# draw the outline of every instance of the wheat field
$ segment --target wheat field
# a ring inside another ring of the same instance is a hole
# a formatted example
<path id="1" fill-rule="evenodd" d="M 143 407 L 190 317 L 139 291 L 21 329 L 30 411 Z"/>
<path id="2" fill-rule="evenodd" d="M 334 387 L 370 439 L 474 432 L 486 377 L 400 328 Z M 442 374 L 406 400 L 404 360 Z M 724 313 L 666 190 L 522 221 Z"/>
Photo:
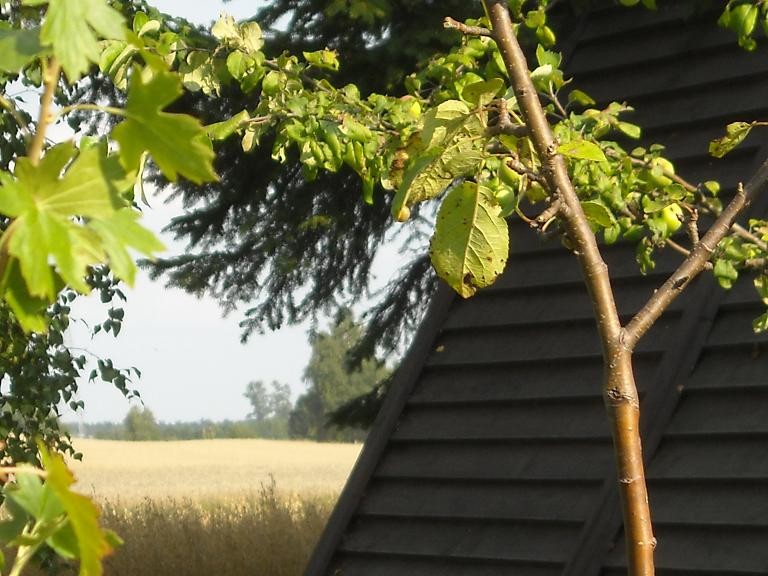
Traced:
<path id="1" fill-rule="evenodd" d="M 149 498 L 155 500 L 167 497 L 199 500 L 214 497 L 235 497 L 239 494 L 256 491 L 263 484 L 269 484 L 272 478 L 281 493 L 312 495 L 336 493 L 340 490 L 360 450 L 361 445 L 251 439 L 235 439 L 151 442 L 127 442 L 74 438 L 73 443 L 75 448 L 84 454 L 83 462 L 69 461 L 78 482 L 76 487 L 82 492 L 100 499 L 127 504 Z"/>
<path id="2" fill-rule="evenodd" d="M 361 445 L 261 440 L 202 440 L 178 442 L 129 442 L 76 439 L 73 445 L 85 455 L 82 462 L 69 462 L 78 480 L 77 489 L 95 498 L 102 511 L 102 523 L 117 532 L 126 542 L 105 561 L 105 576 L 160 576 L 165 575 L 204 576 L 300 576 L 341 488 L 360 450 Z M 75 565 L 54 572 L 62 576 L 77 574 Z"/>

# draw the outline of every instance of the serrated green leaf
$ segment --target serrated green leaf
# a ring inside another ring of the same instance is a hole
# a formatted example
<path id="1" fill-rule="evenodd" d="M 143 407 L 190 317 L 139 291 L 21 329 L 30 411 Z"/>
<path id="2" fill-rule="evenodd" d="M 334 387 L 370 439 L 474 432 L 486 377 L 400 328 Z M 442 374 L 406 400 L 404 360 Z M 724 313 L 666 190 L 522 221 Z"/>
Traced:
<path id="1" fill-rule="evenodd" d="M 438 274 L 442 278 L 464 298 L 473 295 L 477 289 L 492 284 L 503 271 L 508 257 L 509 243 L 507 222 L 501 215 L 501 209 L 490 190 L 474 183 L 465 182 L 451 190 L 446 196 L 438 212 L 434 235 L 431 242 L 430 255 L 434 267 Z"/>
<path id="2" fill-rule="evenodd" d="M 504 86 L 504 82 L 499 78 L 493 78 L 486 81 L 477 82 L 467 85 L 462 92 L 462 98 L 466 101 L 476 106 L 485 106 L 494 99 Z"/>
<path id="3" fill-rule="evenodd" d="M 15 73 L 25 66 L 41 54 L 43 50 L 39 38 L 39 30 L 35 29 L 26 30 L 14 29 L 5 23 L 0 23 L 0 70 L 9 73 Z"/>
<path id="4" fill-rule="evenodd" d="M 129 207 L 115 212 L 110 218 L 94 220 L 88 226 L 99 235 L 109 259 L 110 266 L 114 273 L 130 285 L 134 284 L 136 269 L 134 262 L 127 249 L 129 247 L 150 258 L 157 252 L 163 251 L 165 247 L 153 233 L 138 223 L 139 214 Z"/>
<path id="5" fill-rule="evenodd" d="M 188 115 L 163 112 L 162 109 L 173 101 L 182 93 L 181 82 L 175 74 L 168 72 L 157 72 L 151 75 L 136 70 L 131 79 L 125 111 L 126 119 L 114 129 L 113 136 L 120 146 L 120 155 L 127 170 L 134 171 L 138 168 L 144 151 L 148 151 L 165 176 L 174 181 L 181 175 L 196 183 L 217 180 L 212 164 L 214 153 L 203 127 L 198 120 Z"/>
<path id="6" fill-rule="evenodd" d="M 6 232 L 9 238 L 7 251 L 18 260 L 21 272 L 26 283 L 30 295 L 52 301 L 57 293 L 54 270 L 49 263 L 49 255 L 54 254 L 57 259 L 57 264 L 71 272 L 73 264 L 70 250 L 71 244 L 69 239 L 66 220 L 48 212 L 31 210 L 13 222 Z M 83 284 L 82 277 L 78 283 Z"/>
<path id="7" fill-rule="evenodd" d="M 41 458 L 45 469 L 48 473 L 46 482 L 58 498 L 66 512 L 69 522 L 77 538 L 78 546 L 78 557 L 80 561 L 80 576 L 101 576 L 103 569 L 101 563 L 101 559 L 113 550 L 98 523 L 99 511 L 95 504 L 86 497 L 71 491 L 71 487 L 74 483 L 74 479 L 71 473 L 67 468 L 61 456 L 49 452 L 44 446 L 40 445 Z"/>
<path id="8" fill-rule="evenodd" d="M 22 328 L 26 332 L 44 332 L 47 328 L 47 318 L 45 313 L 49 300 L 32 296 L 28 290 L 19 268 L 18 261 L 14 259 L 7 265 L 2 284 L 4 291 L 3 297 L 10 307 Z M 57 277 L 59 290 L 64 284 Z"/>
<path id="9" fill-rule="evenodd" d="M 726 135 L 710 142 L 709 147 L 709 151 L 712 156 L 717 158 L 721 158 L 745 140 L 753 127 L 753 123 L 741 122 L 735 122 L 730 124 L 726 128 Z"/>
<path id="10" fill-rule="evenodd" d="M 70 82 L 76 81 L 86 71 L 91 63 L 98 63 L 100 58 L 99 38 L 114 39 L 123 39 L 125 34 L 123 17 L 104 0 L 50 0 L 48 9 L 41 31 L 40 38 L 43 45 L 52 46 L 54 52 Z"/>
<path id="11" fill-rule="evenodd" d="M 599 146 L 592 142 L 584 140 L 575 140 L 575 141 L 564 143 L 557 147 L 557 152 L 563 155 L 571 158 L 595 161 L 605 161 L 607 160 L 603 152 Z"/>

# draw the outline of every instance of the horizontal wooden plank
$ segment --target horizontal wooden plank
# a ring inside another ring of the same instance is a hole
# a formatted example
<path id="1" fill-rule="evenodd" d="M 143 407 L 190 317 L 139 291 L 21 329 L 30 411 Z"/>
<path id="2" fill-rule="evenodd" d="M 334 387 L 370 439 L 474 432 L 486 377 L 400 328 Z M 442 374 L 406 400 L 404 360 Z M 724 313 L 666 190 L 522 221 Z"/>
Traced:
<path id="1" fill-rule="evenodd" d="M 722 570 L 682 569 L 678 569 L 660 568 L 656 567 L 655 572 L 655 576 L 763 576 L 766 574 L 761 571 L 756 572 L 752 571 L 734 570 Z M 627 571 L 626 567 L 616 567 L 614 568 L 606 568 L 601 572 L 601 576 L 627 576 Z"/>
<path id="2" fill-rule="evenodd" d="M 722 574 L 730 570 L 763 573 L 768 573 L 768 548 L 765 544 L 768 540 L 768 527 L 739 529 L 722 526 L 711 527 L 707 526 L 656 526 L 655 533 L 658 543 L 654 556 L 657 566 L 661 569 L 677 569 L 698 570 Z M 606 562 L 606 566 L 617 567 L 624 565 L 624 545 L 622 537 L 619 543 L 609 555 Z"/>
<path id="3" fill-rule="evenodd" d="M 735 343 L 747 343 L 768 342 L 768 334 L 762 333 L 757 335 L 752 328 L 752 321 L 761 314 L 765 312 L 765 305 L 756 301 L 753 305 L 722 309 L 716 318 L 707 340 L 707 345 L 721 345 Z"/>
<path id="4" fill-rule="evenodd" d="M 649 491 L 654 523 L 726 524 L 768 526 L 768 485 L 752 482 L 708 482 L 699 480 L 694 482 L 681 484 L 669 483 L 649 484 Z"/>
<path id="5" fill-rule="evenodd" d="M 586 320 L 559 323 L 501 327 L 478 328 L 464 331 L 446 331 L 438 338 L 434 352 L 427 361 L 429 365 L 445 365 L 469 363 L 491 363 L 502 360 L 509 361 L 556 360 L 601 353 L 595 322 L 592 318 Z M 638 346 L 638 350 L 649 351 L 663 351 L 673 337 L 679 314 L 671 312 L 660 319 Z"/>
<path id="6" fill-rule="evenodd" d="M 505 365 L 484 365 L 461 367 L 426 367 L 411 397 L 411 402 L 421 403 L 484 402 L 590 396 L 601 395 L 602 360 L 599 356 L 589 359 L 569 362 L 526 364 L 513 366 Z M 634 360 L 636 379 L 640 391 L 653 378 L 658 365 L 659 357 L 651 355 L 638 355 Z"/>
<path id="7" fill-rule="evenodd" d="M 562 568 L 560 564 L 544 565 L 536 565 L 499 561 L 493 562 L 473 559 L 435 557 L 421 557 L 414 555 L 406 555 L 339 552 L 334 559 L 328 574 L 335 576 L 499 576 L 509 576 L 511 570 L 518 576 L 559 576 Z"/>
<path id="8" fill-rule="evenodd" d="M 598 396 L 582 400 L 558 403 L 530 403 L 523 405 L 488 405 L 444 406 L 437 405 L 421 406 L 409 406 L 401 417 L 393 437 L 402 440 L 479 439 L 518 439 L 537 438 L 546 439 L 596 437 L 610 438 L 610 429 L 608 425 L 602 398 Z"/>
<path id="9" fill-rule="evenodd" d="M 760 437 L 729 438 L 725 437 L 712 436 L 700 438 L 665 438 L 649 466 L 648 475 L 652 478 L 671 478 L 694 479 L 698 477 L 728 479 L 768 478 L 768 436 Z"/>
<path id="10" fill-rule="evenodd" d="M 472 299 L 456 299 L 445 324 L 447 328 L 458 328 L 474 326 L 495 326 L 513 323 L 552 322 L 593 316 L 593 308 L 584 283 L 575 283 L 566 286 L 558 285 L 548 286 L 526 291 L 479 291 Z M 667 275 L 652 274 L 635 278 L 630 282 L 614 282 L 614 293 L 619 313 L 624 315 L 637 312 L 648 300 L 653 293 L 666 279 Z M 670 307 L 670 311 L 681 308 L 683 300 L 678 299 Z"/>
<path id="11" fill-rule="evenodd" d="M 511 479 L 520 480 L 559 479 L 589 480 L 602 479 L 612 462 L 612 449 L 610 441 L 580 441 L 566 444 L 513 443 L 507 444 L 449 444 L 397 443 L 390 446 L 384 456 L 376 473 L 379 477 L 393 477 L 455 479 Z"/>
<path id="12" fill-rule="evenodd" d="M 627 102 L 632 105 L 638 105 L 651 96 L 656 98 L 671 94 L 675 91 L 695 89 L 706 90 L 709 84 L 727 81 L 744 81 L 758 74 L 768 72 L 768 64 L 763 50 L 747 53 L 734 42 L 728 45 L 699 51 L 694 58 L 676 58 L 664 63 L 654 61 L 639 63 L 629 67 L 617 69 L 609 75 L 604 74 L 575 76 L 575 83 L 596 100 L 603 104 L 613 101 Z"/>
<path id="13" fill-rule="evenodd" d="M 726 388 L 732 386 L 765 385 L 768 372 L 768 343 L 742 346 L 722 347 L 711 347 L 705 348 L 695 370 L 689 380 L 686 386 L 691 389 L 700 388 Z"/>
<path id="14" fill-rule="evenodd" d="M 738 389 L 734 388 L 717 394 L 702 393 L 702 389 L 684 395 L 667 430 L 670 434 L 707 433 L 768 432 L 768 372 L 764 374 L 765 386 Z"/>
<path id="15" fill-rule="evenodd" d="M 663 65 L 673 59 L 685 58 L 703 50 L 732 45 L 735 41 L 734 35 L 718 27 L 711 18 L 696 18 L 683 25 L 673 21 L 650 27 L 642 33 L 621 35 L 621 50 L 616 50 L 615 38 L 607 37 L 600 41 L 592 41 L 577 47 L 567 67 L 568 73 L 576 77 L 607 72 L 614 69 L 653 61 Z"/>
<path id="16" fill-rule="evenodd" d="M 433 517 L 452 517 L 506 519 L 523 519 L 583 521 L 591 511 L 600 490 L 600 483 L 587 484 L 566 482 L 534 484 L 471 482 L 451 482 L 377 479 L 369 486 L 359 508 L 359 514 L 396 514 Z"/>
<path id="17" fill-rule="evenodd" d="M 623 38 L 631 33 L 637 33 L 648 28 L 655 28 L 660 25 L 670 23 L 677 25 L 686 23 L 693 14 L 692 2 L 668 1 L 659 4 L 658 10 L 650 11 L 638 6 L 630 11 L 625 7 L 618 7 L 612 3 L 610 8 L 593 10 L 590 14 L 583 31 L 579 37 L 579 42 L 583 43 L 609 40 L 613 42 L 616 37 Z"/>
<path id="18" fill-rule="evenodd" d="M 341 551 L 388 552 L 446 557 L 481 558 L 529 562 L 561 563 L 566 561 L 577 540 L 581 525 L 511 523 L 488 520 L 461 521 L 451 520 L 447 521 L 412 519 L 386 519 L 358 517 L 346 531 L 340 547 Z"/>
<path id="19" fill-rule="evenodd" d="M 635 111 L 631 118 L 647 130 L 674 125 L 681 125 L 721 118 L 732 118 L 737 116 L 746 119 L 754 118 L 766 110 L 767 103 L 760 97 L 768 85 L 768 77 L 757 77 L 739 86 L 739 90 L 734 90 L 732 84 L 727 82 L 709 87 L 706 91 L 694 90 L 685 90 L 634 103 Z"/>
<path id="20" fill-rule="evenodd" d="M 554 241 L 540 244 L 536 247 L 512 244 L 513 250 L 510 256 L 505 273 L 490 287 L 484 291 L 516 289 L 547 286 L 557 284 L 584 282 L 575 256 Z M 624 243 L 601 248 L 603 257 L 608 267 L 611 278 L 620 281 L 628 281 L 642 276 L 635 258 L 635 246 Z M 668 250 L 659 252 L 654 272 L 660 275 L 673 270 L 678 266 L 681 260 L 679 255 Z M 511 234 L 517 225 L 513 219 L 510 223 Z"/>

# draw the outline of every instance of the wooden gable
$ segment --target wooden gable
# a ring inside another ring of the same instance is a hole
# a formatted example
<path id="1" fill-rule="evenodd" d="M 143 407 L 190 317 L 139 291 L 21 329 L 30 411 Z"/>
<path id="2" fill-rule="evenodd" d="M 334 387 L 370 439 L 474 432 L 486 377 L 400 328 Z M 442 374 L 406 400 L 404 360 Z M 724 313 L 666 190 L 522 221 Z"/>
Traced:
<path id="1" fill-rule="evenodd" d="M 593 576 L 626 574 L 611 441 L 601 395 L 602 361 L 592 313 L 574 257 L 556 242 L 541 241 L 519 221 L 510 222 L 512 245 L 507 271 L 496 285 L 465 301 L 441 287 L 404 363 L 307 570 L 307 575 L 370 576 Z M 636 377 L 642 398 L 644 444 L 657 539 L 657 570 L 660 575 L 755 575 L 768 573 L 768 338 L 751 333 L 751 321 L 762 307 L 747 280 L 725 293 L 707 276 L 693 285 L 643 338 L 635 356 Z M 696 14 L 687 3 L 666 1 L 657 13 L 617 8 L 599 10 L 578 23 L 567 49 L 568 67 L 579 87 L 603 102 L 626 100 L 636 108 L 635 121 L 645 128 L 644 141 L 664 143 L 679 172 L 692 181 L 718 179 L 727 191 L 749 177 L 768 154 L 767 134 L 758 132 L 723 161 L 708 157 L 707 144 L 729 121 L 768 118 L 768 53 L 742 53 L 732 35 L 716 28 L 714 12 Z M 667 251 L 649 275 L 639 275 L 631 245 L 617 245 L 604 249 L 621 314 L 628 319 L 679 262 L 680 256 Z M 768 212 L 768 197 L 752 207 L 754 215 Z"/>

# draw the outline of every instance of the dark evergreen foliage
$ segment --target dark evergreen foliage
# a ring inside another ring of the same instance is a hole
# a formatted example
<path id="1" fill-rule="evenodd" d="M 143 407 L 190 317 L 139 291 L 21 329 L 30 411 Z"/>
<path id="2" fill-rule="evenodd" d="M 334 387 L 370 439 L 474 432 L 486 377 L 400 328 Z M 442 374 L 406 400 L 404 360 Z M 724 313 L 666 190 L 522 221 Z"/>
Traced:
<path id="1" fill-rule="evenodd" d="M 169 283 L 197 294 L 208 293 L 219 299 L 226 311 L 242 305 L 249 307 L 242 323 L 243 335 L 301 321 L 321 310 L 332 311 L 341 302 L 347 303 L 365 297 L 372 262 L 392 223 L 387 195 L 378 194 L 372 207 L 360 201 L 360 179 L 349 171 L 323 175 L 313 182 L 306 182 L 297 163 L 278 164 L 271 159 L 271 142 L 265 140 L 253 153 L 245 154 L 233 139 L 219 146 L 217 166 L 221 181 L 201 188 L 184 182 L 176 188 L 187 210 L 170 224 L 167 230 L 190 244 L 187 253 L 155 263 L 152 274 L 165 277 Z M 445 13 L 466 18 L 474 7 L 464 2 L 385 1 L 360 3 L 281 0 L 271 3 L 254 16 L 270 32 L 270 52 L 312 50 L 327 47 L 338 49 L 343 66 L 334 83 L 354 82 L 364 91 L 396 89 L 407 72 L 414 70 L 422 59 L 455 41 L 454 33 L 443 30 L 441 20 Z M 394 350 L 403 334 L 419 320 L 423 307 L 435 285 L 434 275 L 423 257 L 403 264 L 402 272 L 368 314 L 369 326 L 355 357 L 357 361 L 371 354 L 377 345 L 387 352 Z M 181 105 L 210 122 L 221 120 L 249 105 L 253 98 L 233 90 L 214 102 L 204 95 L 189 95 Z M 275 24 L 287 31 L 275 31 Z"/>

